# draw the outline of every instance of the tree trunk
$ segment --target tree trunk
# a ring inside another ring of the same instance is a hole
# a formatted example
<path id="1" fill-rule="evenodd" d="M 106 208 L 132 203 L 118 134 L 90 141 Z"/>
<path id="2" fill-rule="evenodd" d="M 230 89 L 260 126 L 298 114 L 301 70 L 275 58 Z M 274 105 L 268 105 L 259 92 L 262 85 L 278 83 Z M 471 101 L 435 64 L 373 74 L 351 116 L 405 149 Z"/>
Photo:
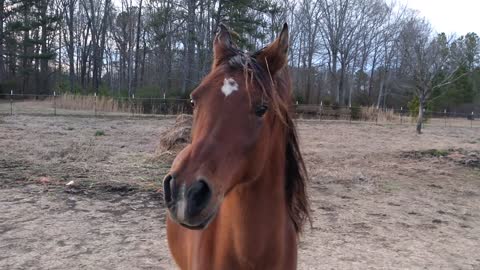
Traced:
<path id="1" fill-rule="evenodd" d="M 102 24 L 100 42 L 100 46 L 98 52 L 97 51 L 98 57 L 95 59 L 97 68 L 95 73 L 93 74 L 94 78 L 94 92 L 98 92 L 99 86 L 100 85 L 103 66 L 103 61 L 106 41 L 107 21 L 109 15 L 110 5 L 110 0 L 106 0 L 105 2 L 104 9 L 104 15 L 102 19 Z"/>
<path id="2" fill-rule="evenodd" d="M 90 11 L 91 13 L 89 17 L 88 15 L 88 11 L 86 10 L 88 20 L 90 21 L 91 27 L 91 33 L 92 33 L 91 37 L 92 55 L 92 59 L 89 60 L 93 62 L 92 79 L 92 86 L 95 94 L 97 90 L 97 83 L 98 61 L 98 57 L 99 59 L 98 50 L 98 32 L 95 5 L 93 0 L 90 0 Z M 87 77 L 89 78 L 90 73 L 89 71 Z M 89 66 L 90 68 L 90 63 Z"/>
<path id="3" fill-rule="evenodd" d="M 348 106 L 351 107 L 352 107 L 352 97 L 354 89 L 354 73 L 350 74 L 350 79 L 351 77 L 350 82 L 349 89 Z"/>
<path id="4" fill-rule="evenodd" d="M 424 114 L 423 109 L 424 111 L 425 99 L 423 96 L 420 96 L 419 99 L 419 111 L 417 121 L 416 130 L 418 134 L 422 134 L 422 129 Z"/>
<path id="5" fill-rule="evenodd" d="M 69 76 L 70 92 L 73 93 L 74 91 L 75 74 L 74 45 L 74 20 L 73 22 L 75 7 L 75 0 L 71 0 L 69 3 L 68 8 L 68 14 L 69 14 L 67 18 L 68 35 L 67 48 L 67 52 L 69 60 Z"/>
<path id="6" fill-rule="evenodd" d="M 344 104 L 345 100 L 345 95 L 344 90 L 346 67 L 343 62 L 342 64 L 341 62 L 340 80 L 339 78 L 338 89 L 338 104 L 342 106 L 346 104 Z"/>
<path id="7" fill-rule="evenodd" d="M 355 79 L 355 73 L 357 62 L 357 55 L 354 56 L 356 57 L 354 57 L 351 71 L 350 76 L 349 94 L 348 101 L 348 106 L 351 107 L 352 107 L 352 98 L 354 89 Z"/>
<path id="8" fill-rule="evenodd" d="M 376 108 L 379 109 L 381 104 L 382 98 L 384 94 L 384 88 L 386 77 L 386 72 L 384 72 L 381 78 L 379 89 L 379 91 L 377 99 Z"/>
<path id="9" fill-rule="evenodd" d="M 143 42 L 143 54 L 141 68 L 140 76 L 140 80 L 139 85 L 142 86 L 143 86 L 145 75 L 145 63 L 147 51 L 147 45 L 145 37 L 146 33 L 146 32 L 145 28 L 143 32 L 143 38 L 142 36 Z"/>
<path id="10" fill-rule="evenodd" d="M 48 87 L 48 62 L 50 57 L 47 57 L 48 50 L 47 46 L 47 34 L 48 36 L 47 27 L 47 15 L 48 1 L 42 1 L 42 8 L 41 12 L 42 20 L 43 24 L 41 28 L 41 49 L 40 72 L 40 85 L 37 85 L 37 87 L 40 87 L 40 94 L 49 94 Z"/>
<path id="11" fill-rule="evenodd" d="M 184 64 L 185 70 L 182 86 L 182 95 L 186 94 L 187 89 L 189 89 L 192 81 L 192 71 L 194 55 L 195 45 L 194 41 L 195 35 L 195 12 L 196 0 L 188 0 L 187 26 L 187 32 L 185 46 Z"/>
<path id="12" fill-rule="evenodd" d="M 31 47 L 27 41 L 28 40 L 30 39 L 30 31 L 27 29 L 25 29 L 23 35 L 23 42 L 22 46 L 23 51 L 22 64 L 23 77 L 21 94 L 24 94 L 28 87 L 29 75 L 26 71 L 30 69 L 31 63 L 31 58 L 27 57 L 29 54 L 30 47 Z M 28 15 L 30 11 L 29 7 L 28 10 L 25 10 L 24 19 L 24 23 L 27 24 L 28 22 Z"/>
<path id="13" fill-rule="evenodd" d="M 374 74 L 376 66 L 377 59 L 377 55 L 378 51 L 375 47 L 375 49 L 372 64 L 369 81 L 368 91 L 368 95 L 369 101 L 368 99 L 369 105 L 371 104 L 371 100 L 370 100 L 373 88 Z"/>
<path id="14" fill-rule="evenodd" d="M 63 43 L 62 38 L 63 26 L 61 23 L 59 26 L 58 39 L 59 39 L 58 50 L 58 72 L 56 82 L 57 80 L 57 84 L 63 80 L 62 75 L 63 72 L 62 67 L 62 41 Z M 56 16 L 59 16 L 58 11 L 56 12 Z"/>
<path id="15" fill-rule="evenodd" d="M 337 51 L 335 50 L 336 51 L 332 51 L 332 56 L 331 54 L 332 60 L 332 66 L 331 70 L 332 80 L 332 90 L 333 88 L 335 92 L 336 90 L 336 96 L 335 100 L 338 105 L 340 102 L 340 92 L 338 88 L 337 77 Z"/>
<path id="16" fill-rule="evenodd" d="M 305 100 L 307 104 L 311 104 L 312 102 L 312 98 L 313 78 L 314 73 L 313 62 L 313 44 L 309 44 L 309 48 L 308 57 L 307 62 L 308 60 L 307 67 L 307 73 L 306 92 L 306 100 Z"/>
<path id="17" fill-rule="evenodd" d="M 88 23 L 88 25 L 85 34 L 83 38 L 83 50 L 82 48 L 81 52 L 80 73 L 80 79 L 82 87 L 82 91 L 84 95 L 86 94 L 87 82 L 86 83 L 87 71 L 87 66 L 89 51 L 89 46 L 88 40 L 91 26 L 90 28 L 91 23 Z"/>
<path id="18" fill-rule="evenodd" d="M 38 95 L 43 94 L 42 91 L 43 80 L 42 76 L 39 71 L 43 70 L 40 67 L 40 61 L 43 65 L 43 58 L 42 60 L 38 57 L 41 51 L 39 50 L 43 47 L 41 46 L 35 45 L 31 47 L 31 59 L 33 67 L 33 70 L 30 72 L 34 75 L 33 77 L 35 81 L 32 89 L 30 90 L 34 90 L 35 94 Z M 41 42 L 40 37 L 39 30 L 38 28 L 34 30 L 34 32 L 33 39 L 38 41 L 39 39 Z"/>
<path id="19" fill-rule="evenodd" d="M 134 76 L 133 83 L 135 90 L 135 92 L 139 85 L 138 81 L 139 71 L 140 48 L 141 25 L 142 4 L 143 0 L 140 0 L 139 4 L 139 8 L 137 22 L 136 40 L 135 57 L 135 61 Z"/>
<path id="20" fill-rule="evenodd" d="M 4 4 L 4 0 L 0 0 L 0 92 L 2 91 L 2 87 L 1 83 L 6 79 L 5 68 L 4 70 L 3 51 L 3 39 L 4 41 L 3 32 Z"/>

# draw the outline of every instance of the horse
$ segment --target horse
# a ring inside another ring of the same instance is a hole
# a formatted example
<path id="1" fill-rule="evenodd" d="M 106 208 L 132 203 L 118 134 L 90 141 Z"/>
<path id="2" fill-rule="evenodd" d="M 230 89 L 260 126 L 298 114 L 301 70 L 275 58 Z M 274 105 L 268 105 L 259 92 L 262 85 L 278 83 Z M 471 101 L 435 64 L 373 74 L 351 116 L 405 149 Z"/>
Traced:
<path id="1" fill-rule="evenodd" d="M 290 75 L 287 68 L 288 54 L 288 25 L 284 25 L 280 34 L 271 44 L 252 54 L 240 50 L 233 40 L 230 31 L 221 23 L 213 40 L 213 64 L 210 72 L 190 95 L 193 108 L 193 124 L 190 144 L 179 152 L 163 182 L 164 201 L 168 211 L 166 222 L 168 245 L 176 265 L 183 270 L 252 269 L 297 269 L 298 238 L 305 222 L 310 220 L 309 204 L 306 188 L 308 176 L 300 150 L 292 110 L 292 91 Z"/>

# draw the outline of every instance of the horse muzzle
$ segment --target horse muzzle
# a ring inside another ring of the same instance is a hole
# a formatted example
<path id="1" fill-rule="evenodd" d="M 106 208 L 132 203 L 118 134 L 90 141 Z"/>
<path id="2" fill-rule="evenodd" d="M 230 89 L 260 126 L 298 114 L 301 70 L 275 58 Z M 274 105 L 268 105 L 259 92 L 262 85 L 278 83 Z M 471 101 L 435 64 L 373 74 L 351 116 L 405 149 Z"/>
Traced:
<path id="1" fill-rule="evenodd" d="M 217 209 L 214 204 L 213 193 L 212 189 L 206 179 L 200 179 L 187 186 L 185 183 L 178 183 L 174 176 L 170 175 L 167 175 L 164 180 L 163 185 L 165 203 L 172 220 L 181 225 L 189 229 L 202 229 L 206 228 L 216 215 Z"/>

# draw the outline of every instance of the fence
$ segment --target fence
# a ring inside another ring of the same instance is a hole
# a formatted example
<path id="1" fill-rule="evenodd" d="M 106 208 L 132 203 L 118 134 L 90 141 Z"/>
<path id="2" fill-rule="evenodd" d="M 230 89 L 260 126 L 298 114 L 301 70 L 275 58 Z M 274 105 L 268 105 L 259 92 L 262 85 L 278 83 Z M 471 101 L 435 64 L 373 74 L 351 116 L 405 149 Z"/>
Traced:
<path id="1" fill-rule="evenodd" d="M 25 95 L 12 93 L 0 95 L 0 115 L 49 115 L 102 117 L 111 116 L 129 117 L 134 116 L 143 117 L 151 115 L 175 115 L 183 113 L 190 114 L 192 110 L 189 100 L 183 99 L 153 98 L 130 98 L 97 96 L 63 95 Z M 315 105 L 296 104 L 294 108 L 297 118 L 306 120 L 335 121 L 341 121 L 351 123 L 371 123 L 409 125 L 414 125 L 417 117 L 404 108 L 394 109 L 377 109 L 373 107 L 350 107 Z M 424 125 L 429 126 L 458 127 L 480 127 L 479 112 L 459 113 L 445 110 L 440 112 L 432 111 L 424 111 L 425 118 Z"/>
<path id="2" fill-rule="evenodd" d="M 183 99 L 155 98 L 141 98 L 109 97 L 93 95 L 94 96 L 68 95 L 35 95 L 15 94 L 5 95 L 0 95 L 0 114 L 35 115 L 55 115 L 72 116 L 92 116 L 96 117 L 107 116 L 120 116 L 173 115 L 184 113 L 188 114 L 192 112 L 190 101 Z"/>
<path id="3" fill-rule="evenodd" d="M 329 121 L 340 121 L 354 123 L 394 124 L 403 125 L 416 125 L 417 116 L 418 112 L 412 112 L 402 107 L 398 109 L 392 108 L 387 109 L 371 107 L 350 107 L 296 104 L 296 111 L 297 117 L 304 119 L 308 119 Z M 445 109 L 443 112 L 424 110 L 424 117 L 423 125 L 428 126 L 455 127 L 461 127 L 480 128 L 480 114 L 475 112 L 467 113 L 452 112 Z"/>

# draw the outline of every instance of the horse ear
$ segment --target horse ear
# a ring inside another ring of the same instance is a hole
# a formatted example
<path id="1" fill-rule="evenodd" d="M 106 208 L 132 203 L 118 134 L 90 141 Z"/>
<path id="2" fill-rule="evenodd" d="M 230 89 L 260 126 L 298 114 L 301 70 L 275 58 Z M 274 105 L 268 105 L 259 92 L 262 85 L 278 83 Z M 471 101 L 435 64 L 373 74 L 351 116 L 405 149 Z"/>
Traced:
<path id="1" fill-rule="evenodd" d="M 214 67 L 218 66 L 223 60 L 227 59 L 234 54 L 235 45 L 232 39 L 230 32 L 226 26 L 221 22 L 218 27 L 216 35 L 213 42 L 213 49 L 214 53 L 213 66 Z"/>
<path id="2" fill-rule="evenodd" d="M 287 64 L 288 58 L 289 36 L 288 31 L 288 27 L 287 23 L 285 23 L 281 32 L 278 38 L 269 45 L 261 50 L 257 52 L 253 55 L 260 64 L 273 75 L 280 70 Z"/>

